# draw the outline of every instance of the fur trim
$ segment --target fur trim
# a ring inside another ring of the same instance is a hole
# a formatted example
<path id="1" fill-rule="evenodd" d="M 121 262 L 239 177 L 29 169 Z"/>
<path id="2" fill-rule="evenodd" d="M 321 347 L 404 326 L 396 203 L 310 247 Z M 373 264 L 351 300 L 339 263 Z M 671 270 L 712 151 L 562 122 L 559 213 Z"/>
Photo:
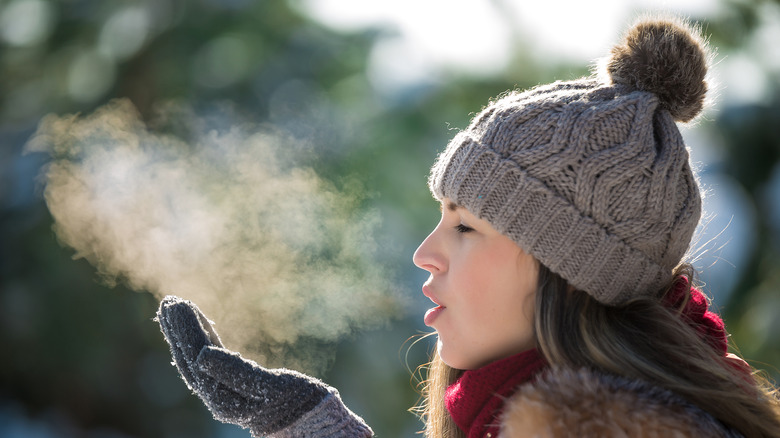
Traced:
<path id="1" fill-rule="evenodd" d="M 575 437 L 726 437 L 737 436 L 727 430 L 713 417 L 667 390 L 646 383 L 613 376 L 599 374 L 586 370 L 555 369 L 547 373 L 536 381 L 522 386 L 505 404 L 500 437 L 537 437 L 542 438 Z"/>

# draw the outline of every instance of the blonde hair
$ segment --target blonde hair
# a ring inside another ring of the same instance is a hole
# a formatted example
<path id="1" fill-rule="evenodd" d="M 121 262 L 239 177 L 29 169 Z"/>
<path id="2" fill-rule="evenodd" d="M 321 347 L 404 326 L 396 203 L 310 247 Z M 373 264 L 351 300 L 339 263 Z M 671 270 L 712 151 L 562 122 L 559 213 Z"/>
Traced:
<path id="1" fill-rule="evenodd" d="M 437 352 L 434 352 L 431 362 L 422 367 L 427 377 L 421 384 L 421 403 L 410 410 L 421 418 L 425 424 L 424 437 L 429 438 L 466 438 L 465 433 L 457 426 L 447 410 L 445 404 L 445 391 L 447 387 L 456 381 L 464 371 L 450 367 L 443 362 Z"/>
<path id="2" fill-rule="evenodd" d="M 678 315 L 682 309 L 670 309 L 661 304 L 663 295 L 672 288 L 666 288 L 658 297 L 636 299 L 619 308 L 603 305 L 584 292 L 571 288 L 564 279 L 540 265 L 535 314 L 535 328 L 538 350 L 550 364 L 575 368 L 586 368 L 649 382 L 672 391 L 712 415 L 724 424 L 750 437 L 780 437 L 780 402 L 777 397 L 777 390 L 754 370 L 751 378 L 719 354 Z M 424 436 L 428 438 L 454 438 L 466 436 L 454 423 L 444 404 L 444 390 L 463 373 L 446 365 L 435 353 L 427 368 L 427 380 L 423 382 L 422 403 L 416 410 L 425 423 Z M 690 265 L 682 265 L 675 270 L 675 281 L 682 277 L 693 280 L 694 272 Z"/>

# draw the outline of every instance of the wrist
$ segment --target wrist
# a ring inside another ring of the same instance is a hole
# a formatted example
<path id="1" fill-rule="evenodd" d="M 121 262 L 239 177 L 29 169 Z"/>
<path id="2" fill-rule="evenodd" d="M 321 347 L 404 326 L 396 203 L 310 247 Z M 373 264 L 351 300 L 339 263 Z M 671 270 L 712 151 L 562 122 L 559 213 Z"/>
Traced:
<path id="1" fill-rule="evenodd" d="M 329 394 L 316 406 L 296 421 L 283 429 L 270 434 L 268 438 L 299 438 L 303 437 L 332 438 L 369 438 L 373 436 L 373 432 L 364 421 L 345 406 L 336 390 L 331 388 Z"/>

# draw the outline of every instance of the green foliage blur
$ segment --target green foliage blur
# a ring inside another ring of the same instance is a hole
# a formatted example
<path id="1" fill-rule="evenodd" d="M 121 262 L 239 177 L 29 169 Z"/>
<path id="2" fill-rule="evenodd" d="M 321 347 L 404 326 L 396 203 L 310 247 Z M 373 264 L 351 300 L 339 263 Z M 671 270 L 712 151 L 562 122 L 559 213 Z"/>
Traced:
<path id="1" fill-rule="evenodd" d="M 406 411 L 418 401 L 412 371 L 425 361 L 432 344 L 428 338 L 410 347 L 410 339 L 426 331 L 420 320 L 425 306 L 418 289 L 426 276 L 410 264 L 414 249 L 436 223 L 438 213 L 425 184 L 430 164 L 452 135 L 452 128 L 460 128 L 492 97 L 506 90 L 588 74 L 587 66 L 549 60 L 542 63 L 519 50 L 505 71 L 484 78 L 449 70 L 441 80 L 389 96 L 378 92 L 365 72 L 373 43 L 387 30 L 378 28 L 339 34 L 301 13 L 299 2 L 236 0 L 160 0 L 138 1 L 62 0 L 8 0 L 0 2 L 0 333 L 0 437 L 241 437 L 249 433 L 216 422 L 178 377 L 154 318 L 156 298 L 121 286 L 107 287 L 97 276 L 93 267 L 58 243 L 37 176 L 47 157 L 21 151 L 45 114 L 89 113 L 117 96 L 130 99 L 145 119 L 152 119 L 158 105 L 177 100 L 207 112 L 215 103 L 228 104 L 247 121 L 272 124 L 296 140 L 315 145 L 313 155 L 302 154 L 301 161 L 331 181 L 360 181 L 369 204 L 383 215 L 382 232 L 392 237 L 380 260 L 397 271 L 399 289 L 412 302 L 405 314 L 387 327 L 353 336 L 333 346 L 337 360 L 322 378 L 338 388 L 350 408 L 364 417 L 380 437 L 412 436 L 421 427 L 418 418 Z M 769 93 L 759 102 L 726 104 L 701 126 L 723 157 L 714 171 L 731 178 L 754 213 L 750 228 L 755 243 L 741 261 L 732 289 L 718 302 L 738 348 L 755 366 L 767 369 L 776 379 L 780 358 L 780 188 L 780 145 L 780 71 L 769 72 Z M 762 57 L 749 48 L 761 12 L 771 2 L 759 0 L 723 1 L 717 15 L 691 18 L 702 22 L 722 56 Z M 718 284 L 710 284 L 708 292 L 717 293 Z"/>

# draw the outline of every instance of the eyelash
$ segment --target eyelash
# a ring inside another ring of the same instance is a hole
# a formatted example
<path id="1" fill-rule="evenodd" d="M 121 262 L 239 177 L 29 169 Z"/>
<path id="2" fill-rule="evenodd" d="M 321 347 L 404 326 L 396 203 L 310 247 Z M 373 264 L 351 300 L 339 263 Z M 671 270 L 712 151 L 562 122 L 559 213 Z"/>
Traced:
<path id="1" fill-rule="evenodd" d="M 456 231 L 460 233 L 465 233 L 473 231 L 473 228 L 471 228 L 462 224 L 457 224 L 459 225 L 455 226 Z"/>

